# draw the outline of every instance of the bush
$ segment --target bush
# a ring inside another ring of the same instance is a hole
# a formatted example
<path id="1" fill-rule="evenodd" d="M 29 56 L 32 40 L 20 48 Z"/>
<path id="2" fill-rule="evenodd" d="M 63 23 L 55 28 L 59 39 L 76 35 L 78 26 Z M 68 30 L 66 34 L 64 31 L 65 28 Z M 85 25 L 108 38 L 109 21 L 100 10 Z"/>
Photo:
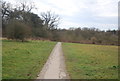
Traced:
<path id="1" fill-rule="evenodd" d="M 29 37 L 30 33 L 30 28 L 26 25 L 23 23 L 19 21 L 12 20 L 8 25 L 6 31 L 7 29 L 7 37 L 10 39 L 12 39 L 21 40 L 22 42 L 26 39 L 25 38 Z"/>

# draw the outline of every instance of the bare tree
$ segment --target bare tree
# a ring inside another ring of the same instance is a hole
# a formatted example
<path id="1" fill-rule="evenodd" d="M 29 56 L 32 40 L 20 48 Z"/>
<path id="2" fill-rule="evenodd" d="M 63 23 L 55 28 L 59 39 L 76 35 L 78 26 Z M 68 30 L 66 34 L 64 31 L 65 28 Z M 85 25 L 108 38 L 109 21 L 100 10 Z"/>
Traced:
<path id="1" fill-rule="evenodd" d="M 2 19 L 7 20 L 12 19 L 17 17 L 18 19 L 23 17 L 25 13 L 30 12 L 31 12 L 32 9 L 36 9 L 34 3 L 31 4 L 30 2 L 25 2 L 25 1 L 15 5 L 12 5 L 16 7 L 14 9 L 11 4 L 5 1 L 0 1 L 2 5 Z"/>
<path id="2" fill-rule="evenodd" d="M 20 11 L 30 12 L 32 9 L 36 9 L 34 3 L 33 2 L 29 2 L 23 1 L 25 2 L 20 2 L 17 6 L 16 4 L 16 9 Z M 18 5 L 19 5 L 19 6 L 18 7 Z"/>
<path id="3" fill-rule="evenodd" d="M 11 5 L 11 4 L 4 1 L 1 1 L 2 7 L 2 18 L 4 18 L 4 17 L 9 15 L 11 8 L 10 9 Z"/>
<path id="4" fill-rule="evenodd" d="M 53 29 L 57 28 L 57 27 L 59 23 L 60 17 L 59 16 L 55 14 L 50 11 L 45 12 L 41 13 L 41 17 L 44 21 L 44 26 L 48 29 Z"/>

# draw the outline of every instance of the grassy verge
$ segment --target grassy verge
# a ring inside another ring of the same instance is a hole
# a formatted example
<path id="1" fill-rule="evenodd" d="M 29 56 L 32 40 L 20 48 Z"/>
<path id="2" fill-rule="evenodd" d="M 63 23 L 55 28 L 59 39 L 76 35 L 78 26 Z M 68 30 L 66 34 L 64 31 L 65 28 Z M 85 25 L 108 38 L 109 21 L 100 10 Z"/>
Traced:
<path id="1" fill-rule="evenodd" d="M 3 63 L 2 70 L 3 73 L 2 74 L 3 79 L 34 79 L 38 76 L 37 75 L 42 68 L 47 59 L 53 48 L 56 43 L 55 42 L 43 41 L 36 41 L 22 42 L 24 43 L 20 42 L 15 42 L 7 40 L 3 40 L 3 51 L 2 60 L 3 58 L 2 63 Z"/>
<path id="2" fill-rule="evenodd" d="M 71 78 L 74 79 L 117 79 L 118 77 L 118 47 L 116 46 L 112 46 L 98 45 L 82 44 L 67 43 L 63 43 L 63 50 L 65 55 L 67 68 L 68 72 L 69 73 Z"/>

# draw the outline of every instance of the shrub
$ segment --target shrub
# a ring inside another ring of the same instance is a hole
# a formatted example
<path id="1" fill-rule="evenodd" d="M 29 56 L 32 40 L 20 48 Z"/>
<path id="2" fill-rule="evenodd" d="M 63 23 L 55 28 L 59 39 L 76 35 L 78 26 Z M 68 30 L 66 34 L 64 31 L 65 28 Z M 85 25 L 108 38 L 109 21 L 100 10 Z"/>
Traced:
<path id="1" fill-rule="evenodd" d="M 29 37 L 30 33 L 30 28 L 28 26 L 21 22 L 16 20 L 17 21 L 13 20 L 11 21 L 10 22 L 7 27 L 7 36 L 9 39 L 13 39 L 20 40 L 23 42 L 25 39 L 25 38 Z"/>

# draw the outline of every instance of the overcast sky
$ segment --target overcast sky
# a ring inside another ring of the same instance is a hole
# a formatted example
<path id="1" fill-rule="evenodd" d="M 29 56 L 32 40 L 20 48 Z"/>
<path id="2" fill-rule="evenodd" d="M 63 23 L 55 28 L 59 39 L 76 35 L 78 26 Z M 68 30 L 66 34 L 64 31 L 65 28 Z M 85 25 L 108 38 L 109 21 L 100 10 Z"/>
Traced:
<path id="1" fill-rule="evenodd" d="M 31 0 L 36 5 L 37 9 L 38 10 L 33 10 L 33 12 L 39 15 L 40 15 L 41 12 L 51 11 L 56 13 L 57 14 L 61 17 L 61 22 L 60 20 L 59 28 L 67 28 L 67 29 L 71 27 L 90 27 L 88 28 L 93 27 L 98 28 L 102 30 L 113 29 L 118 29 L 118 1 L 120 0 Z M 6 1 L 8 1 L 12 3 L 16 3 L 16 1 L 18 2 L 18 0 L 5 0 Z M 29 1 L 31 1 L 29 0 L 27 0 Z"/>

